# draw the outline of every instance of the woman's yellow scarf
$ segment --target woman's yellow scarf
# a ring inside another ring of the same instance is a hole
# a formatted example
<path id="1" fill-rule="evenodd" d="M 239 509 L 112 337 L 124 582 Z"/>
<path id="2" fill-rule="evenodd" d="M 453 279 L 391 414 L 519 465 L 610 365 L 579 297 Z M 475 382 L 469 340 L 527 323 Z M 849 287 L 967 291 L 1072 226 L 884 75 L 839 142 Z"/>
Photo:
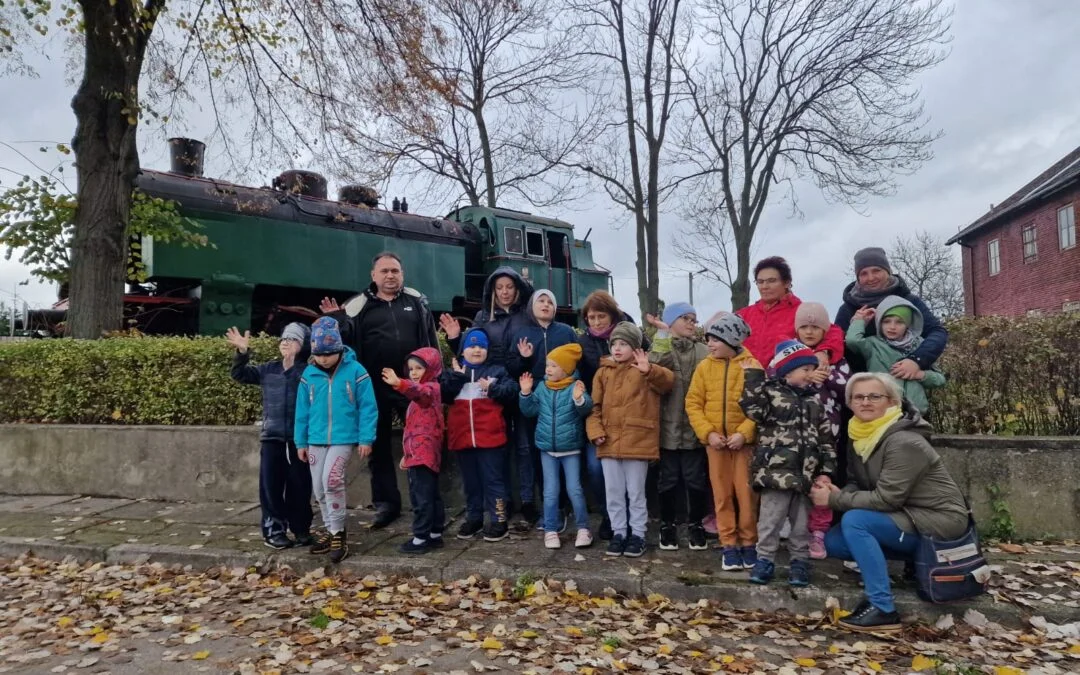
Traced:
<path id="1" fill-rule="evenodd" d="M 888 408 L 882 417 L 869 422 L 863 422 L 854 417 L 849 423 L 848 432 L 853 444 L 853 448 L 863 461 L 867 461 L 885 432 L 902 416 L 902 410 L 898 405 Z"/>

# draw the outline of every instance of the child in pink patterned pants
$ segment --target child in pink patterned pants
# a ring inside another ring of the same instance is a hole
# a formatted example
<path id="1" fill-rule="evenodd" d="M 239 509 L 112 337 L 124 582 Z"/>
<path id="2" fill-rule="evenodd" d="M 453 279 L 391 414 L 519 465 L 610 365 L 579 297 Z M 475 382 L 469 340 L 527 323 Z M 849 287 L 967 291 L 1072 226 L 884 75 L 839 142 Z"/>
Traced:
<path id="1" fill-rule="evenodd" d="M 833 514 L 829 507 L 819 506 L 812 506 L 808 518 L 808 527 L 811 537 L 809 545 L 809 554 L 812 559 L 826 559 L 825 534 L 831 526 Z M 831 485 L 831 479 L 825 475 L 820 475 L 814 480 L 815 485 Z"/>

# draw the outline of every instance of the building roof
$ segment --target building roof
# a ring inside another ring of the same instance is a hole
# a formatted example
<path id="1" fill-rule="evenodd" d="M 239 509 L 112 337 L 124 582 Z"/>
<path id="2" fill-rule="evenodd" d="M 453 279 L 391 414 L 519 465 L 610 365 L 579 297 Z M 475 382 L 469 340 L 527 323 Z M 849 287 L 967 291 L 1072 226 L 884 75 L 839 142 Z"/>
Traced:
<path id="1" fill-rule="evenodd" d="M 1069 185 L 1080 180 L 1080 145 L 1013 194 L 948 240 L 946 244 L 952 244 L 967 238 L 996 223 L 1006 216 L 1014 214 L 1043 198 L 1052 195 Z"/>

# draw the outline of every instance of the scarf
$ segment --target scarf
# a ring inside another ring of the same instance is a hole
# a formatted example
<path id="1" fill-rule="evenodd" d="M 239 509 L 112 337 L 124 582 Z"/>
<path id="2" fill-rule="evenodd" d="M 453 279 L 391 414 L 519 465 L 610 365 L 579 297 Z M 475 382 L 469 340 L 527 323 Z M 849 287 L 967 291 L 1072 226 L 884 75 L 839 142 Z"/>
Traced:
<path id="1" fill-rule="evenodd" d="M 576 380 L 573 374 L 558 380 L 545 380 L 545 384 L 550 390 L 555 391 L 561 390 L 573 384 Z"/>
<path id="2" fill-rule="evenodd" d="M 855 451 L 865 464 L 869 459 L 884 434 L 902 415 L 901 406 L 894 406 L 887 409 L 882 417 L 869 422 L 864 422 L 854 418 L 849 422 L 848 433 Z"/>
<path id="3" fill-rule="evenodd" d="M 592 337 L 605 340 L 605 341 L 609 339 L 612 332 L 618 323 L 612 322 L 608 327 L 600 331 L 596 331 L 590 327 L 588 331 Z"/>
<path id="4" fill-rule="evenodd" d="M 901 283 L 900 279 L 894 275 L 890 275 L 888 285 L 882 289 L 865 289 L 856 282 L 848 294 L 852 301 L 859 306 L 867 305 L 875 308 L 881 300 L 890 295 L 895 295 Z"/>
<path id="5" fill-rule="evenodd" d="M 886 339 L 887 344 L 891 347 L 905 354 L 917 348 L 919 343 L 921 343 L 920 336 L 916 336 L 909 328 L 901 339 L 893 340 Z"/>

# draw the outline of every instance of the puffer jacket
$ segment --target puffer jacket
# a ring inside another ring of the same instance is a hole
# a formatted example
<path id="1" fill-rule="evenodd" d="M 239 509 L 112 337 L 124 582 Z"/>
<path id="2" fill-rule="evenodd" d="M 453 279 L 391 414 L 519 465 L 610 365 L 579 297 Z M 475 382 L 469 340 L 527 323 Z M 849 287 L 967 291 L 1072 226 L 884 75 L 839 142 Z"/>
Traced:
<path id="1" fill-rule="evenodd" d="M 333 372 L 326 372 L 313 363 L 307 366 L 300 381 L 295 420 L 294 439 L 297 447 L 340 445 L 372 445 L 375 439 L 378 411 L 371 379 L 365 368 L 358 362 L 352 349 L 347 347 Z"/>
<path id="2" fill-rule="evenodd" d="M 595 444 L 597 438 L 605 438 L 605 443 L 596 446 L 598 458 L 607 458 L 654 461 L 659 459 L 659 424 L 661 397 L 672 389 L 675 375 L 668 369 L 653 363 L 647 374 L 640 371 L 631 362 L 617 363 L 610 357 L 604 357 L 594 381 L 593 392 L 593 408 L 586 422 L 587 437 Z"/>
<path id="3" fill-rule="evenodd" d="M 610 355 L 610 348 L 609 339 L 605 337 L 597 337 L 591 334 L 586 325 L 585 332 L 577 337 L 577 342 L 582 348 L 582 357 L 578 365 L 578 371 L 590 392 L 593 381 L 598 370 L 601 358 Z M 643 334 L 642 350 L 650 351 L 651 345 L 647 335 Z M 620 320 L 636 324 L 632 316 L 624 311 Z"/>
<path id="4" fill-rule="evenodd" d="M 442 371 L 442 357 L 437 349 L 425 347 L 415 351 L 410 355 L 418 358 L 426 364 L 426 369 L 420 383 L 401 378 L 396 390 L 410 400 L 406 413 L 403 437 L 403 464 L 406 468 L 425 466 L 438 473 L 440 469 L 445 428 L 445 424 L 440 386 L 438 379 Z"/>
<path id="5" fill-rule="evenodd" d="M 764 372 L 761 366 L 748 350 L 743 349 L 732 359 L 718 359 L 708 356 L 700 362 L 694 372 L 685 400 L 685 409 L 692 428 L 698 439 L 703 445 L 708 445 L 708 434 L 715 432 L 726 438 L 736 433 L 742 433 L 748 445 L 755 441 L 755 423 L 747 418 L 739 404 L 745 388 L 751 382 L 764 380 Z"/>
<path id="6" fill-rule="evenodd" d="M 910 404 L 904 404 L 904 415 L 887 429 L 873 451 L 865 461 L 848 445 L 848 466 L 849 483 L 840 491 L 830 494 L 829 507 L 838 511 L 862 509 L 886 513 L 902 531 L 913 534 L 917 532 L 941 539 L 954 539 L 964 534 L 968 524 L 968 511 L 963 494 L 939 455 L 929 441 L 933 429 Z"/>
<path id="7" fill-rule="evenodd" d="M 546 327 L 542 326 L 531 317 L 527 327 L 517 333 L 512 340 L 508 360 L 507 369 L 512 377 L 516 378 L 529 371 L 536 382 L 544 380 L 547 354 L 556 348 L 576 341 L 577 335 L 569 325 L 554 321 Z M 527 358 L 521 356 L 516 345 L 523 338 L 533 345 L 533 354 Z"/>
<path id="8" fill-rule="evenodd" d="M 794 293 L 790 293 L 768 309 L 761 300 L 735 312 L 750 326 L 751 334 L 742 345 L 761 363 L 768 365 L 774 357 L 777 343 L 787 340 L 798 339 L 795 324 L 795 315 L 802 302 Z M 837 363 L 844 355 L 844 335 L 842 329 L 833 324 L 828 330 L 821 343 L 814 347 L 815 352 L 828 351 L 831 363 Z"/>
<path id="9" fill-rule="evenodd" d="M 488 362 L 508 368 L 511 350 L 516 350 L 516 345 L 510 343 L 515 336 L 527 328 L 530 322 L 527 312 L 527 305 L 534 291 L 530 282 L 522 278 L 518 272 L 509 266 L 501 266 L 492 272 L 485 281 L 482 293 L 482 306 L 475 316 L 473 325 L 484 330 L 489 338 Z M 517 288 L 518 298 L 508 312 L 495 304 L 494 290 L 495 282 L 501 277 L 511 278 Z M 454 353 L 459 352 L 461 335 L 447 342 Z"/>
<path id="10" fill-rule="evenodd" d="M 591 413 L 593 402 L 587 391 L 583 395 L 582 404 L 576 404 L 573 399 L 573 385 L 557 390 L 549 389 L 546 382 L 542 382 L 528 395 L 521 393 L 519 397 L 519 407 L 523 415 L 538 418 L 535 436 L 535 445 L 542 451 L 559 453 L 580 451 L 585 447 L 584 420 Z"/>
<path id="11" fill-rule="evenodd" d="M 301 378 L 307 364 L 303 354 L 299 355 L 291 368 L 285 371 L 282 361 L 278 360 L 254 366 L 250 364 L 250 351 L 241 353 L 237 352 L 234 356 L 231 372 L 232 379 L 243 384 L 261 385 L 262 393 L 262 423 L 260 433 L 260 439 L 270 441 L 288 441 L 293 439 L 297 394 Z"/>
<path id="12" fill-rule="evenodd" d="M 503 406 L 516 400 L 519 385 L 508 377 L 506 370 L 501 366 L 485 363 L 476 366 L 465 364 L 465 374 L 450 370 L 441 376 L 441 393 L 444 401 L 451 401 L 447 417 L 448 439 L 448 448 L 453 451 L 474 448 L 491 449 L 504 447 L 507 442 L 506 424 L 503 414 Z M 480 388 L 478 381 L 488 377 L 494 380 L 486 392 Z"/>
<path id="13" fill-rule="evenodd" d="M 836 451 L 829 421 L 815 390 L 810 388 L 795 388 L 780 378 L 771 378 L 763 382 L 752 382 L 744 392 L 740 404 L 747 416 L 757 424 L 758 444 L 751 462 L 751 481 L 754 489 L 787 490 L 808 494 L 814 479 L 819 475 L 834 476 L 836 471 Z"/>
<path id="14" fill-rule="evenodd" d="M 699 363 L 708 357 L 708 351 L 705 345 L 694 340 L 657 333 L 649 354 L 650 361 L 672 370 L 674 377 L 673 389 L 663 397 L 661 415 L 661 448 L 671 450 L 696 448 L 702 446 L 687 415 L 685 402 L 694 373 Z"/>

